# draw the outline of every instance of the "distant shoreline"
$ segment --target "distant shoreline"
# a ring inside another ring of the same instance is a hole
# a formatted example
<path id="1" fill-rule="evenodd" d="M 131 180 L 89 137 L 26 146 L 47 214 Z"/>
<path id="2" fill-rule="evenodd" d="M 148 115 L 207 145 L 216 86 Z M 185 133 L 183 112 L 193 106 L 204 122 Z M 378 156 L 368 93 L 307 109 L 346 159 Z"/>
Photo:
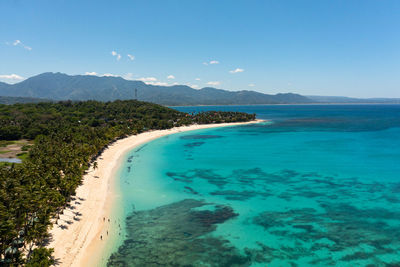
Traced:
<path id="1" fill-rule="evenodd" d="M 400 105 L 400 101 L 399 103 L 303 103 L 283 104 L 224 104 L 218 105 L 220 104 L 206 105 L 182 105 L 174 106 L 166 105 L 166 107 L 174 108 L 179 107 L 203 107 L 224 106 L 286 106 L 290 105 L 297 106 L 302 106 L 329 105 Z"/>
<path id="2" fill-rule="evenodd" d="M 58 224 L 54 224 L 50 232 L 53 238 L 48 247 L 54 249 L 54 257 L 59 262 L 58 266 L 88 266 L 97 265 L 101 262 L 101 257 L 107 259 L 111 252 L 106 250 L 114 244 L 117 239 L 118 233 L 116 217 L 118 217 L 118 209 L 115 205 L 121 197 L 116 189 L 116 180 L 117 172 L 120 167 L 126 153 L 138 146 L 164 136 L 176 133 L 211 128 L 250 124 L 262 122 L 264 120 L 256 120 L 247 122 L 195 125 L 178 127 L 166 130 L 159 130 L 151 131 L 127 137 L 112 144 L 101 154 L 97 161 L 97 169 L 91 167 L 83 178 L 83 183 L 78 188 L 76 192 L 76 200 L 71 203 L 74 209 L 67 208 L 61 216 Z M 78 221 L 73 220 L 74 214 L 71 212 L 78 212 L 81 214 Z M 61 225 L 68 228 L 63 229 Z"/>

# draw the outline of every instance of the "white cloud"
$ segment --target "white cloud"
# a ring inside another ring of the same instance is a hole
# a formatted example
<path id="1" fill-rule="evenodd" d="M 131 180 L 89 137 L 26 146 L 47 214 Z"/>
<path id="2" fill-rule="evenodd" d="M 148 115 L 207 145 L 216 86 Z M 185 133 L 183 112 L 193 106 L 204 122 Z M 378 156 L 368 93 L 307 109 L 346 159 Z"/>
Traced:
<path id="1" fill-rule="evenodd" d="M 221 84 L 221 82 L 217 81 L 210 81 L 206 83 L 208 84 L 207 85 L 217 86 Z"/>
<path id="2" fill-rule="evenodd" d="M 0 75 L 0 79 L 13 80 L 22 80 L 25 79 L 21 76 L 16 74 L 8 74 L 10 75 L 5 74 L 4 75 Z"/>
<path id="3" fill-rule="evenodd" d="M 143 82 L 149 85 L 162 86 L 170 86 L 178 84 L 176 83 L 170 84 L 166 82 L 162 82 L 157 80 L 157 78 L 153 77 L 143 77 L 138 79 L 136 79 Z"/>
<path id="4" fill-rule="evenodd" d="M 145 82 L 155 82 L 158 80 L 154 77 L 143 77 L 138 79 L 138 80 Z"/>
<path id="5" fill-rule="evenodd" d="M 114 74 L 108 73 L 106 73 L 101 76 L 106 77 L 120 77 L 122 76 Z"/>
<path id="6" fill-rule="evenodd" d="M 208 65 L 219 64 L 220 62 L 216 60 L 212 60 L 208 62 L 203 62 L 204 65 Z"/>
<path id="7" fill-rule="evenodd" d="M 98 76 L 98 73 L 96 72 L 85 72 L 85 76 L 86 75 Z"/>
<path id="8" fill-rule="evenodd" d="M 167 79 L 175 79 L 175 76 L 173 75 L 169 75 L 168 74 Z"/>
<path id="9" fill-rule="evenodd" d="M 128 57 L 132 62 L 135 58 L 133 55 L 129 54 L 127 54 Z"/>
<path id="10" fill-rule="evenodd" d="M 252 83 L 251 83 L 247 85 L 250 87 L 254 87 L 256 85 Z"/>
<path id="11" fill-rule="evenodd" d="M 186 84 L 189 86 L 193 88 L 194 89 L 198 89 L 201 87 L 199 85 L 195 84 Z"/>
<path id="12" fill-rule="evenodd" d="M 112 56 L 115 56 L 118 61 L 121 59 L 121 55 L 116 52 L 117 51 L 113 51 L 111 52 Z"/>
<path id="13" fill-rule="evenodd" d="M 121 77 L 121 75 L 120 75 L 109 73 L 100 74 L 96 72 L 85 72 L 84 76 L 85 75 L 89 75 L 101 77 Z"/>
<path id="14" fill-rule="evenodd" d="M 133 73 L 128 73 L 124 75 L 123 78 L 127 80 L 133 80 L 134 78 L 134 77 Z"/>
<path id="15" fill-rule="evenodd" d="M 200 81 L 202 79 L 198 78 L 195 78 L 196 81 Z"/>
<path id="16" fill-rule="evenodd" d="M 169 84 L 165 82 L 146 82 L 146 84 L 154 85 L 161 86 L 169 86 Z"/>
<path id="17" fill-rule="evenodd" d="M 238 68 L 237 68 L 234 70 L 228 71 L 233 74 L 235 73 L 239 73 L 244 72 L 244 69 Z"/>
<path id="18" fill-rule="evenodd" d="M 20 46 L 27 50 L 29 50 L 29 51 L 33 49 L 31 47 L 24 44 L 19 40 L 15 40 L 12 44 L 14 46 Z M 10 45 L 11 44 L 7 42 L 6 44 Z"/>
<path id="19" fill-rule="evenodd" d="M 144 83 L 148 85 L 163 86 L 169 86 L 171 85 L 166 82 L 162 82 L 154 80 L 147 80 L 149 81 L 144 81 Z M 152 77 L 147 77 L 149 78 L 145 78 L 143 79 L 154 78 Z M 140 80 L 144 78 L 139 78 L 141 79 L 137 79 Z"/>

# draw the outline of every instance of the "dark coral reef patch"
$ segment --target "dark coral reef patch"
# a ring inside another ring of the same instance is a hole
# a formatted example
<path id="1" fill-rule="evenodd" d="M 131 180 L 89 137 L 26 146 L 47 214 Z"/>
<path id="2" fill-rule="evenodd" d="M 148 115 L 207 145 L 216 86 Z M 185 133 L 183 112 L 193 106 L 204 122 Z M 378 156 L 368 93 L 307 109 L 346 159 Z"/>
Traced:
<path id="1" fill-rule="evenodd" d="M 122 246 L 110 258 L 108 262 L 108 266 L 225 266 L 249 266 L 251 262 L 250 256 L 242 254 L 226 240 L 208 235 L 210 233 L 215 230 L 217 225 L 235 217 L 238 215 L 229 206 L 224 206 L 216 205 L 214 210 L 210 210 L 196 209 L 208 204 L 202 201 L 191 199 L 187 199 L 182 201 L 163 206 L 150 210 L 134 212 L 127 218 L 127 237 Z"/>

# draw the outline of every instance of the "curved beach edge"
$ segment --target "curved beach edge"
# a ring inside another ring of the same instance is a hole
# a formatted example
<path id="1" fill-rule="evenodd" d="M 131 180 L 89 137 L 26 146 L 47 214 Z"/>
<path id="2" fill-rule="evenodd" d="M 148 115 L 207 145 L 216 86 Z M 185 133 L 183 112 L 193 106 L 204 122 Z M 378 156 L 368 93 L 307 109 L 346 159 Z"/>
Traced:
<path id="1" fill-rule="evenodd" d="M 115 177 L 126 153 L 138 146 L 158 138 L 176 133 L 203 129 L 250 124 L 264 122 L 264 120 L 256 120 L 247 122 L 193 125 L 178 127 L 165 130 L 157 130 L 146 132 L 119 140 L 108 147 L 97 160 L 97 168 L 90 167 L 87 173 L 83 178 L 82 185 L 77 188 L 75 199 L 67 209 L 63 213 L 58 221 L 50 231 L 52 238 L 48 246 L 50 248 L 54 248 L 54 256 L 58 266 L 91 266 L 100 261 L 99 257 L 108 255 L 105 250 L 117 239 L 117 227 L 109 227 L 112 223 L 117 223 L 114 218 L 115 212 L 115 204 L 121 198 L 115 184 Z M 115 232 L 110 232 L 112 228 Z"/>

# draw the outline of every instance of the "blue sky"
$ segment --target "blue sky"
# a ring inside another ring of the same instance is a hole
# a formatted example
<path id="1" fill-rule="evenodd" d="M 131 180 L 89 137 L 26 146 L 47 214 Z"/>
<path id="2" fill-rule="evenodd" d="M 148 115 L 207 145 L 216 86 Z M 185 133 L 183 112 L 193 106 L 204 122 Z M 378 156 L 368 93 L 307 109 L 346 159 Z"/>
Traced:
<path id="1" fill-rule="evenodd" d="M 209 86 L 231 90 L 254 90 L 266 93 L 293 92 L 308 95 L 342 95 L 360 97 L 400 97 L 400 1 L 348 1 L 279 1 L 225 1 L 221 0 L 141 1 L 92 1 L 58 0 L 47 1 L 1 0 L 0 5 L 0 81 L 12 83 L 46 71 L 74 74 L 118 75 L 130 79 L 140 79 L 152 84 L 185 84 L 198 88 Z"/>

